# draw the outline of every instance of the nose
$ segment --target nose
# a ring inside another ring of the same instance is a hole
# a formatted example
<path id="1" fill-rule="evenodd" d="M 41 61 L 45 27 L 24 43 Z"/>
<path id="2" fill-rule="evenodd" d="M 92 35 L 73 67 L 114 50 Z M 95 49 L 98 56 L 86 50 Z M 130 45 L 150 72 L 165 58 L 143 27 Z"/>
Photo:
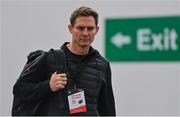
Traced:
<path id="1" fill-rule="evenodd" d="M 83 35 L 86 36 L 88 35 L 88 31 L 86 27 L 83 31 Z"/>

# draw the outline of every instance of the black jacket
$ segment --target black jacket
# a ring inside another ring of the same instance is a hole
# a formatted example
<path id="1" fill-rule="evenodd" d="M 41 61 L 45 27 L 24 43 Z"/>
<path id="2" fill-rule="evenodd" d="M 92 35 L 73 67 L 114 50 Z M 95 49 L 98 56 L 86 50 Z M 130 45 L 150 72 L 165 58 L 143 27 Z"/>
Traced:
<path id="1" fill-rule="evenodd" d="M 73 89 L 74 85 L 76 85 L 76 88 L 80 88 L 84 90 L 87 108 L 87 112 L 76 114 L 74 115 L 106 115 L 115 116 L 115 106 L 114 99 L 111 82 L 111 71 L 110 67 L 109 62 L 102 57 L 99 52 L 91 47 L 88 55 L 84 56 L 79 60 L 74 58 L 68 50 L 65 43 L 61 48 L 65 52 L 67 64 L 68 68 L 67 67 L 68 79 L 68 84 L 66 88 L 62 90 L 56 92 L 52 92 L 49 85 L 50 75 L 55 72 L 57 68 L 53 63 L 51 56 L 45 56 L 42 60 L 40 64 L 29 73 L 19 78 L 14 86 L 13 93 L 19 96 L 23 102 L 35 103 L 41 101 L 38 111 L 37 115 L 69 115 L 68 105 L 67 98 L 66 90 Z M 36 75 L 38 72 L 39 76 Z"/>

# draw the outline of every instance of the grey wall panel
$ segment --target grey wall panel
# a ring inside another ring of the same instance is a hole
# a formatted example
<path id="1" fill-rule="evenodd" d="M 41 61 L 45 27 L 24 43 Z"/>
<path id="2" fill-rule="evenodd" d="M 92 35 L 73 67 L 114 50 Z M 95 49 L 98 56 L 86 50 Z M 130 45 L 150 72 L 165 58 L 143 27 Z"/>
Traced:
<path id="1" fill-rule="evenodd" d="M 2 80 L 1 82 L 2 78 L 2 62 L 1 64 L 2 60 L 2 51 L 1 53 L 2 49 L 2 4 L 0 1 L 0 28 L 1 26 L 0 31 L 0 116 L 2 112 L 2 94 L 1 96 L 2 90 Z"/>

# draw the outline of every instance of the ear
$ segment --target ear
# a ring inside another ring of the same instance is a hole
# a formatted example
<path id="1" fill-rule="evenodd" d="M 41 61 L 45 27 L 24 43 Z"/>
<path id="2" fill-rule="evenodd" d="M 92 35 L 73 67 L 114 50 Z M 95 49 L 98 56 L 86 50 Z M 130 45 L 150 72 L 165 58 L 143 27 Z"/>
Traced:
<path id="1" fill-rule="evenodd" d="M 99 30 L 99 26 L 97 26 L 96 29 L 96 34 L 97 34 Z"/>
<path id="2" fill-rule="evenodd" d="M 72 25 L 69 24 L 68 27 L 70 33 L 72 33 Z"/>

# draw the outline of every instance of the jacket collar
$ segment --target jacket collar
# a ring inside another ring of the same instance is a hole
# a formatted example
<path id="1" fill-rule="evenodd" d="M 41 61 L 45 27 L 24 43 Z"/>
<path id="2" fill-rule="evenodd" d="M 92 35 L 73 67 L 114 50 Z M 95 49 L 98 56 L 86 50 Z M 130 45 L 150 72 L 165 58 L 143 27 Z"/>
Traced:
<path id="1" fill-rule="evenodd" d="M 89 57 L 96 57 L 96 58 L 100 56 L 99 52 L 91 46 L 90 47 L 89 51 L 87 55 Z M 65 42 L 61 47 L 61 49 L 65 51 L 67 49 L 68 49 L 66 45 L 71 42 Z"/>

